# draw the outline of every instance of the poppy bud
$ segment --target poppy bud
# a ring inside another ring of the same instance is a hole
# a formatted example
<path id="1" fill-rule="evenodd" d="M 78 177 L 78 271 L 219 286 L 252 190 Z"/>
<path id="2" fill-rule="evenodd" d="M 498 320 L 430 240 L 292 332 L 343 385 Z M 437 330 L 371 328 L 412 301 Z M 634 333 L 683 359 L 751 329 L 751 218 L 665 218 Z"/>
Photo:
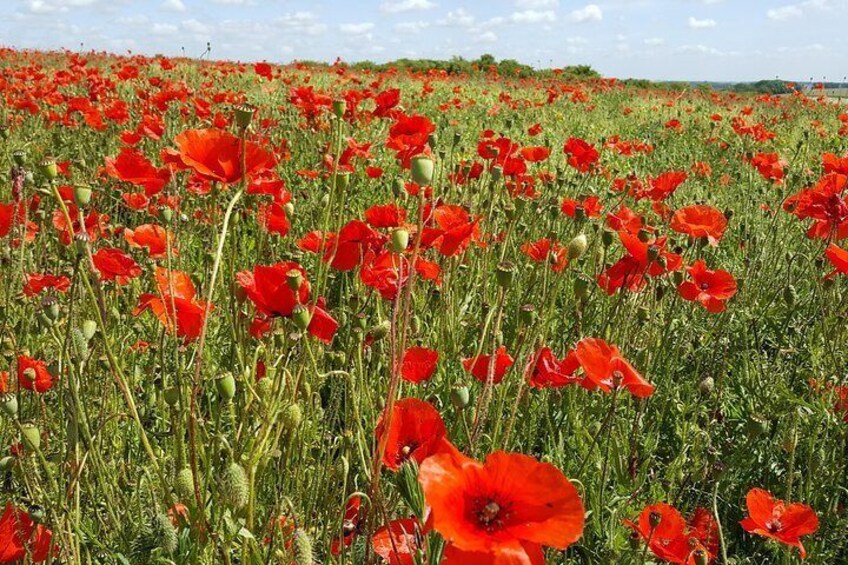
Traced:
<path id="1" fill-rule="evenodd" d="M 294 215 L 295 210 L 294 205 L 292 202 L 287 202 L 283 207 L 286 214 L 286 215 L 290 217 Z"/>
<path id="2" fill-rule="evenodd" d="M 58 166 L 54 158 L 50 157 L 45 157 L 39 164 L 39 170 L 42 175 L 49 180 L 54 180 L 58 175 Z"/>
<path id="3" fill-rule="evenodd" d="M 36 452 L 40 447 L 41 441 L 41 433 L 38 427 L 32 423 L 25 423 L 21 425 L 22 441 L 25 447 Z"/>
<path id="4" fill-rule="evenodd" d="M 0 406 L 5 414 L 11 418 L 17 417 L 18 409 L 18 402 L 17 397 L 14 393 L 6 392 L 0 398 Z"/>
<path id="5" fill-rule="evenodd" d="M 256 110 L 256 107 L 250 104 L 241 104 L 234 107 L 234 115 L 236 124 L 239 129 L 245 130 L 250 126 Z"/>
<path id="6" fill-rule="evenodd" d="M 231 372 L 226 372 L 217 378 L 215 381 L 216 390 L 221 398 L 226 401 L 230 401 L 234 398 L 236 391 L 236 383 L 234 377 Z"/>
<path id="7" fill-rule="evenodd" d="M 649 261 L 658 261 L 660 258 L 660 248 L 656 245 L 652 245 L 648 247 L 647 253 L 647 257 Z"/>
<path id="8" fill-rule="evenodd" d="M 641 542 L 641 537 L 639 533 L 635 531 L 631 531 L 628 537 L 629 544 L 631 549 L 635 551 L 640 549 L 642 545 Z"/>
<path id="9" fill-rule="evenodd" d="M 797 296 L 797 291 L 793 285 L 789 285 L 784 288 L 783 294 L 783 298 L 785 302 L 788 306 L 792 306 L 796 303 L 798 295 Z"/>
<path id="10" fill-rule="evenodd" d="M 367 329 L 367 316 L 364 312 L 359 312 L 354 315 L 353 321 L 354 325 L 354 329 L 363 330 Z"/>
<path id="11" fill-rule="evenodd" d="M 649 319 L 650 315 L 649 309 L 645 306 L 639 306 L 636 313 L 638 321 L 644 323 Z"/>
<path id="12" fill-rule="evenodd" d="M 76 185 L 73 189 L 73 194 L 75 203 L 80 207 L 83 207 L 89 204 L 92 194 L 92 189 L 89 187 Z"/>
<path id="13" fill-rule="evenodd" d="M 294 555 L 297 563 L 313 563 L 315 558 L 313 552 L 312 541 L 308 534 L 303 529 L 299 528 L 294 533 L 293 537 L 294 541 Z"/>
<path id="14" fill-rule="evenodd" d="M 611 229 L 604 228 L 601 234 L 601 240 L 604 247 L 609 247 L 613 243 L 614 239 L 614 233 Z"/>
<path id="15" fill-rule="evenodd" d="M 831 278 L 826 278 L 822 280 L 822 285 L 825 290 L 827 290 L 833 287 L 834 285 L 834 280 Z M 739 281 L 737 278 L 737 286 L 739 286 Z"/>
<path id="16" fill-rule="evenodd" d="M 370 333 L 374 341 L 378 341 L 384 339 L 388 334 L 391 328 L 391 322 L 388 320 L 384 320 L 371 328 Z"/>
<path id="17" fill-rule="evenodd" d="M 403 180 L 399 179 L 395 179 L 392 184 L 392 192 L 395 197 L 399 197 L 405 193 L 405 189 Z"/>
<path id="18" fill-rule="evenodd" d="M 647 242 L 650 238 L 650 232 L 644 228 L 641 228 L 638 232 L 637 236 L 640 241 L 643 242 Z"/>
<path id="19" fill-rule="evenodd" d="M 249 489 L 247 476 L 245 471 L 238 463 L 231 463 L 224 471 L 221 477 L 219 485 L 219 492 L 224 503 L 229 506 L 237 510 L 242 508 L 247 504 L 249 496 Z"/>
<path id="20" fill-rule="evenodd" d="M 535 320 L 536 314 L 535 306 L 532 304 L 525 304 L 520 307 L 519 312 L 519 318 L 522 323 L 526 324 L 530 324 Z"/>
<path id="21" fill-rule="evenodd" d="M 582 233 L 572 239 L 567 246 L 567 255 L 569 260 L 572 261 L 580 258 L 585 252 L 588 246 L 588 243 L 586 235 Z"/>
<path id="22" fill-rule="evenodd" d="M 343 99 L 334 99 L 332 103 L 332 107 L 334 115 L 338 118 L 341 119 L 344 115 L 346 111 L 346 101 Z"/>
<path id="23" fill-rule="evenodd" d="M 695 565 L 709 565 L 709 555 L 707 551 L 702 548 L 697 548 L 693 553 L 693 559 Z"/>
<path id="24" fill-rule="evenodd" d="M 27 512 L 32 520 L 36 523 L 43 523 L 45 518 L 45 513 L 43 507 L 36 505 L 30 505 L 27 510 Z"/>
<path id="25" fill-rule="evenodd" d="M 93 320 L 84 320 L 81 326 L 82 333 L 86 340 L 91 340 L 95 334 L 97 330 L 97 323 Z"/>
<path id="26" fill-rule="evenodd" d="M 515 269 L 514 265 L 507 261 L 505 261 L 498 264 L 496 268 L 496 278 L 498 285 L 505 289 L 511 288 L 514 279 Z"/>
<path id="27" fill-rule="evenodd" d="M 336 189 L 345 189 L 349 185 L 350 177 L 350 173 L 338 171 L 335 177 L 334 185 Z"/>
<path id="28" fill-rule="evenodd" d="M 303 305 L 298 305 L 294 307 L 292 314 L 292 318 L 295 324 L 299 329 L 303 330 L 307 329 L 311 320 L 311 313 L 307 307 Z"/>
<path id="29" fill-rule="evenodd" d="M 658 284 L 655 288 L 655 292 L 654 290 L 656 300 L 659 301 L 665 296 L 666 290 L 666 286 L 662 284 Z"/>
<path id="30" fill-rule="evenodd" d="M 392 232 L 391 243 L 392 252 L 401 253 L 406 250 L 409 243 L 409 233 L 407 229 L 403 228 L 397 228 Z"/>
<path id="31" fill-rule="evenodd" d="M 461 410 L 467 407 L 470 402 L 470 392 L 467 386 L 462 385 L 458 385 L 453 387 L 450 393 L 450 399 L 452 404 L 457 410 Z"/>
<path id="32" fill-rule="evenodd" d="M 7 471 L 11 470 L 15 462 L 15 456 L 5 456 L 0 459 L 0 471 Z"/>
<path id="33" fill-rule="evenodd" d="M 586 217 L 585 208 L 581 205 L 577 205 L 575 208 L 575 213 L 574 218 L 578 221 L 582 221 L 586 219 Z"/>
<path id="34" fill-rule="evenodd" d="M 682 271 L 676 271 L 672 273 L 672 279 L 675 285 L 675 286 L 679 286 L 683 281 L 684 277 L 684 275 Z"/>
<path id="35" fill-rule="evenodd" d="M 585 300 L 588 296 L 589 292 L 589 286 L 590 282 L 588 278 L 582 276 L 578 276 L 574 282 L 574 292 L 576 297 L 581 300 Z"/>
<path id="36" fill-rule="evenodd" d="M 461 139 L 461 134 L 458 132 L 454 132 L 453 140 L 453 144 L 456 145 L 460 143 Z"/>
<path id="37" fill-rule="evenodd" d="M 431 133 L 428 137 L 428 145 L 433 149 L 437 148 L 438 142 L 438 134 L 434 132 L 435 133 Z"/>
<path id="38" fill-rule="evenodd" d="M 59 316 L 59 307 L 58 302 L 55 296 L 51 295 L 47 295 L 41 300 L 41 305 L 44 311 L 45 316 L 52 321 L 58 320 Z"/>
<path id="39" fill-rule="evenodd" d="M 303 417 L 303 413 L 301 407 L 297 404 L 290 404 L 285 410 L 282 415 L 282 422 L 285 429 L 290 432 L 296 430 L 301 424 Z"/>
<path id="40" fill-rule="evenodd" d="M 20 167 L 24 166 L 26 159 L 26 154 L 24 150 L 18 149 L 13 152 L 12 156 L 15 164 Z"/>
<path id="41" fill-rule="evenodd" d="M 502 177 L 503 169 L 499 166 L 495 166 L 491 168 L 490 173 L 492 180 L 496 182 L 500 180 Z"/>
<path id="42" fill-rule="evenodd" d="M 506 201 L 503 206 L 503 210 L 506 217 L 509 221 L 513 221 L 516 216 L 516 206 L 510 201 Z"/>
<path id="43" fill-rule="evenodd" d="M 297 269 L 290 269 L 286 274 L 286 278 L 288 287 L 293 291 L 298 291 L 302 284 L 303 280 L 303 275 L 301 271 Z"/>
<path id="44" fill-rule="evenodd" d="M 171 221 L 173 216 L 173 212 L 169 207 L 164 207 L 160 210 L 159 214 L 165 224 L 169 224 Z"/>
<path id="45" fill-rule="evenodd" d="M 715 381 L 711 376 L 707 376 L 702 379 L 699 383 L 699 391 L 702 395 L 706 396 L 710 395 L 713 391 L 715 387 Z"/>
<path id="46" fill-rule="evenodd" d="M 428 157 L 421 155 L 418 156 L 413 157 L 411 161 L 411 173 L 413 182 L 421 186 L 429 186 L 432 182 L 434 171 L 434 161 Z"/>
<path id="47" fill-rule="evenodd" d="M 74 236 L 74 244 L 77 252 L 81 254 L 85 252 L 87 248 L 89 241 L 88 235 L 84 230 Z"/>

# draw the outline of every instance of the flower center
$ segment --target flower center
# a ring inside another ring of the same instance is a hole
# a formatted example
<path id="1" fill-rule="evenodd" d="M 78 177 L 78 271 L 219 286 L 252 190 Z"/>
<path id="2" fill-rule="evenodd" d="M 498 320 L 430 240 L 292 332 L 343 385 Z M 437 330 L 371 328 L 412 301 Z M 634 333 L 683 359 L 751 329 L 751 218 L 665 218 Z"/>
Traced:
<path id="1" fill-rule="evenodd" d="M 472 518 L 482 530 L 489 534 L 491 534 L 505 527 L 505 523 L 509 518 L 511 513 L 509 506 L 499 502 L 490 497 L 484 497 L 473 501 L 472 506 Z"/>
<path id="2" fill-rule="evenodd" d="M 418 446 L 415 442 L 410 442 L 409 444 L 402 446 L 401 453 L 404 459 L 408 458 L 410 455 Z"/>
<path id="3" fill-rule="evenodd" d="M 709 287 L 709 284 L 705 282 L 701 282 L 699 286 L 702 291 L 706 291 Z"/>
<path id="4" fill-rule="evenodd" d="M 622 372 L 619 370 L 614 370 L 611 376 L 614 386 L 619 386 L 623 380 L 624 376 Z"/>
<path id="5" fill-rule="evenodd" d="M 478 513 L 478 519 L 480 523 L 487 526 L 491 524 L 496 520 L 501 509 L 499 505 L 493 501 L 489 501 Z"/>
<path id="6" fill-rule="evenodd" d="M 778 532 L 782 529 L 782 523 L 777 519 L 770 520 L 766 524 L 766 528 L 770 533 L 774 534 Z"/>

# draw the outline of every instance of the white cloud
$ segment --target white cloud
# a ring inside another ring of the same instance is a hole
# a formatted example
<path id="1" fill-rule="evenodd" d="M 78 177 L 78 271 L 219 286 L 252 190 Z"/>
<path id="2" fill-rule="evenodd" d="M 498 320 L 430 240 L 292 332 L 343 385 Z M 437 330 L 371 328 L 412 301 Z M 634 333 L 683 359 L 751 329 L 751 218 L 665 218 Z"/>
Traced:
<path id="1" fill-rule="evenodd" d="M 806 0 L 796 4 L 791 4 L 768 10 L 766 14 L 769 19 L 780 21 L 785 21 L 796 18 L 802 17 L 808 9 L 829 10 L 831 7 L 831 0 Z"/>
<path id="2" fill-rule="evenodd" d="M 693 29 L 705 29 L 712 28 L 716 27 L 717 23 L 714 19 L 697 19 L 691 16 L 688 19 L 688 26 Z"/>
<path id="3" fill-rule="evenodd" d="M 603 13 L 600 7 L 595 4 L 590 4 L 582 8 L 574 10 L 570 13 L 570 20 L 573 22 L 580 23 L 594 21 L 601 21 L 603 18 Z"/>
<path id="4" fill-rule="evenodd" d="M 340 32 L 351 35 L 360 35 L 365 34 L 374 29 L 374 24 L 370 22 L 365 22 L 361 23 L 350 23 L 342 24 L 339 26 Z"/>
<path id="5" fill-rule="evenodd" d="M 401 22 L 395 25 L 394 27 L 396 31 L 408 33 L 419 33 L 424 30 L 428 28 L 430 24 L 424 21 L 411 21 L 409 22 Z"/>
<path id="6" fill-rule="evenodd" d="M 402 0 L 398 1 L 389 1 L 383 2 L 380 6 L 380 11 L 386 13 L 400 13 L 412 11 L 420 11 L 434 8 L 438 5 L 428 0 Z"/>
<path id="7" fill-rule="evenodd" d="M 662 45 L 666 42 L 663 38 L 655 37 L 650 37 L 652 38 L 648 38 L 644 39 L 643 43 L 646 45 L 651 46 L 657 46 Z"/>
<path id="8" fill-rule="evenodd" d="M 475 17 L 462 8 L 460 8 L 448 12 L 444 19 L 438 21 L 440 25 L 452 27 L 469 27 L 473 26 L 475 22 Z"/>
<path id="9" fill-rule="evenodd" d="M 523 24 L 533 24 L 545 22 L 556 22 L 556 16 L 555 12 L 550 10 L 546 11 L 524 10 L 526 11 L 516 12 L 510 15 L 509 20 L 514 23 Z"/>
<path id="10" fill-rule="evenodd" d="M 100 0 L 27 0 L 26 5 L 30 12 L 36 14 L 44 14 L 56 12 L 66 12 L 71 8 L 94 6 Z"/>
<path id="11" fill-rule="evenodd" d="M 516 0 L 516 6 L 523 8 L 557 8 L 559 5 L 559 0 Z"/>
<path id="12" fill-rule="evenodd" d="M 277 25 L 294 34 L 302 34 L 315 36 L 323 34 L 326 30 L 327 26 L 319 21 L 317 17 L 312 13 L 308 11 L 297 11 L 299 12 L 285 14 L 274 21 Z"/>
<path id="13" fill-rule="evenodd" d="M 151 30 L 153 34 L 160 35 L 170 35 L 175 33 L 179 30 L 176 25 L 161 23 L 155 23 Z"/>
<path id="14" fill-rule="evenodd" d="M 197 20 L 192 18 L 192 19 L 182 21 L 181 26 L 186 32 L 193 33 L 203 35 L 208 35 L 212 29 L 209 26 Z"/>
<path id="15" fill-rule="evenodd" d="M 162 4 L 162 8 L 166 10 L 178 12 L 182 12 L 186 11 L 186 7 L 182 0 L 164 0 Z"/>
<path id="16" fill-rule="evenodd" d="M 497 41 L 497 35 L 491 31 L 487 31 L 477 36 L 476 40 L 479 42 L 485 42 L 489 43 Z"/>

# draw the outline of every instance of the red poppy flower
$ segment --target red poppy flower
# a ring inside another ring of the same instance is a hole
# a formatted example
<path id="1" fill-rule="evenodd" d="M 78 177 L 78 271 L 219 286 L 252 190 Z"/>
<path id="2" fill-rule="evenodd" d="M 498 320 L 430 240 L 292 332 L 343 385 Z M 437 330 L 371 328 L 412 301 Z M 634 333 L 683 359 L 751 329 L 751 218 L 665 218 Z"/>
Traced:
<path id="1" fill-rule="evenodd" d="M 647 198 L 655 202 L 663 201 L 676 191 L 679 187 L 688 177 L 687 173 L 683 171 L 668 171 L 654 178 L 648 178 L 648 188 L 641 191 L 636 195 L 637 200 Z"/>
<path id="2" fill-rule="evenodd" d="M 434 247 L 443 255 L 448 257 L 457 255 L 463 252 L 473 240 L 479 240 L 479 218 L 472 219 L 468 212 L 462 207 L 454 205 L 440 205 L 433 209 L 431 217 L 436 227 L 426 227 L 422 236 L 422 244 Z"/>
<path id="3" fill-rule="evenodd" d="M 399 227 L 405 223 L 407 214 L 406 210 L 393 203 L 382 205 L 373 205 L 365 211 L 365 216 L 366 222 L 375 228 L 382 228 Z"/>
<path id="4" fill-rule="evenodd" d="M 709 311 L 715 313 L 723 312 L 726 308 L 725 302 L 737 293 L 737 284 L 732 274 L 723 270 L 709 270 L 703 260 L 699 260 L 686 269 L 692 279 L 691 281 L 685 281 L 678 286 L 678 291 L 681 297 L 689 301 L 697 301 Z"/>
<path id="5" fill-rule="evenodd" d="M 344 547 L 349 547 L 360 532 L 361 518 L 360 512 L 361 506 L 361 497 L 357 495 L 348 499 L 343 520 L 341 536 L 333 539 L 331 546 L 331 555 L 339 555 Z"/>
<path id="6" fill-rule="evenodd" d="M 167 256 L 168 243 L 171 238 L 170 234 L 164 227 L 154 224 L 144 224 L 133 229 L 127 228 L 123 231 L 125 239 L 130 246 L 136 248 L 145 248 L 152 259 L 161 259 Z"/>
<path id="7" fill-rule="evenodd" d="M 309 305 L 310 287 L 305 269 L 295 262 L 284 262 L 268 266 L 258 265 L 251 271 L 242 271 L 236 275 L 236 280 L 262 315 L 270 317 L 290 317 L 296 305 L 306 305 L 311 311 L 311 316 L 307 331 L 317 338 L 325 342 L 330 342 L 338 327 L 338 323 L 324 310 L 322 300 L 314 305 Z M 288 285 L 288 274 L 293 271 L 298 272 L 302 280 L 296 292 Z"/>
<path id="8" fill-rule="evenodd" d="M 575 374 L 580 366 L 573 349 L 562 359 L 558 359 L 548 347 L 542 347 L 536 353 L 532 362 L 533 367 L 528 378 L 528 384 L 535 388 L 557 388 L 582 381 Z"/>
<path id="9" fill-rule="evenodd" d="M 61 275 L 55 275 L 35 273 L 29 273 L 25 275 L 25 282 L 23 292 L 25 296 L 30 297 L 40 294 L 44 290 L 48 288 L 64 293 L 70 288 L 70 280 L 67 276 Z"/>
<path id="10" fill-rule="evenodd" d="M 438 411 L 428 402 L 414 398 L 396 400 L 393 408 L 390 428 L 386 431 L 383 416 L 378 421 L 375 432 L 378 442 L 386 440 L 386 447 L 382 461 L 386 468 L 395 471 L 399 470 L 403 463 L 411 459 L 420 464 L 427 457 L 444 449 L 446 440 L 446 427 Z"/>
<path id="11" fill-rule="evenodd" d="M 147 196 L 152 196 L 160 192 L 169 181 L 171 175 L 170 170 L 166 167 L 158 169 L 141 153 L 133 149 L 124 147 L 116 158 L 106 157 L 105 161 L 107 174 L 112 178 L 138 186 L 143 187 Z"/>
<path id="12" fill-rule="evenodd" d="M 711 246 L 717 246 L 724 234 L 727 224 L 727 219 L 721 211 L 708 205 L 693 205 L 677 210 L 673 215 L 670 226 L 675 231 L 696 238 L 706 237 Z"/>
<path id="13" fill-rule="evenodd" d="M 707 553 L 708 561 L 712 561 L 717 555 L 719 548 L 718 528 L 714 518 L 710 511 L 704 508 L 697 508 L 688 523 L 676 508 L 666 503 L 657 503 L 646 507 L 641 513 L 637 523 L 625 519 L 625 524 L 638 534 L 647 543 L 649 548 L 657 558 L 667 562 L 682 565 L 694 564 L 694 552 L 700 549 Z"/>
<path id="14" fill-rule="evenodd" d="M 848 252 L 832 242 L 825 251 L 825 256 L 828 260 L 836 269 L 827 276 L 832 278 L 836 273 L 840 273 L 844 275 L 848 275 Z"/>
<path id="15" fill-rule="evenodd" d="M 241 139 L 221 129 L 189 129 L 174 138 L 179 152 L 175 155 L 178 163 L 208 180 L 231 184 L 240 182 L 245 174 L 250 175 L 268 169 L 274 165 L 273 156 L 254 143 L 246 142 L 245 157 L 246 171 L 242 171 Z"/>
<path id="16" fill-rule="evenodd" d="M 558 243 L 547 238 L 543 238 L 533 242 L 528 242 L 522 245 L 521 250 L 525 255 L 533 261 L 538 263 L 550 261 L 552 272 L 560 272 L 568 266 L 567 248 Z"/>
<path id="17" fill-rule="evenodd" d="M 540 146 L 529 146 L 521 149 L 520 154 L 527 162 L 540 162 L 545 160 L 551 155 L 551 148 Z"/>
<path id="18" fill-rule="evenodd" d="M 404 287 L 409 279 L 410 270 L 412 267 L 421 279 L 434 281 L 437 285 L 441 283 L 440 275 L 441 269 L 437 264 L 424 259 L 419 256 L 411 268 L 410 261 L 404 256 L 386 250 L 377 255 L 369 254 L 365 257 L 363 266 L 360 272 L 360 279 L 366 285 L 378 291 L 384 300 L 396 300 L 398 290 Z"/>
<path id="19" fill-rule="evenodd" d="M 545 565 L 542 545 L 564 550 L 581 537 L 584 525 L 584 508 L 576 489 L 556 467 L 522 454 L 498 451 L 491 454 L 481 463 L 465 456 L 450 446 L 448 451 L 430 457 L 422 463 L 419 473 L 419 481 L 423 488 L 425 499 L 431 510 L 433 528 L 442 535 L 448 544 L 443 565 L 483 564 L 488 565 Z"/>
<path id="20" fill-rule="evenodd" d="M 51 551 L 52 541 L 52 532 L 43 525 L 35 523 L 27 512 L 14 507 L 11 502 L 7 502 L 4 513 L 0 519 L 0 563 L 13 563 L 22 561 L 28 556 L 32 563 L 40 563 L 46 561 Z"/>
<path id="21" fill-rule="evenodd" d="M 492 355 L 481 355 L 476 357 L 463 359 L 462 364 L 466 372 L 470 373 L 478 380 L 483 383 L 487 382 L 491 363 L 493 374 L 493 383 L 497 384 L 501 382 L 509 368 L 514 364 L 514 360 L 506 351 L 505 346 L 500 346 L 493 357 Z"/>
<path id="22" fill-rule="evenodd" d="M 46 362 L 23 355 L 17 356 L 17 379 L 22 388 L 39 393 L 43 393 L 52 388 L 53 382 L 53 377 L 47 369 Z"/>
<path id="23" fill-rule="evenodd" d="M 428 153 L 430 149 L 428 143 L 429 137 L 435 130 L 435 126 L 427 117 L 419 115 L 399 115 L 389 131 L 386 147 L 396 151 L 397 157 L 405 169 L 410 168 L 411 158 L 417 155 Z"/>
<path id="24" fill-rule="evenodd" d="M 780 156 L 776 153 L 758 153 L 750 159 L 751 165 L 755 167 L 763 178 L 777 183 L 782 182 L 784 175 L 784 170 L 785 162 L 781 160 Z"/>
<path id="25" fill-rule="evenodd" d="M 569 156 L 568 163 L 577 170 L 582 173 L 586 173 L 596 166 L 599 161 L 599 154 L 596 148 L 582 139 L 571 137 L 564 143 L 563 152 Z"/>
<path id="26" fill-rule="evenodd" d="M 407 349 L 403 356 L 401 368 L 401 375 L 404 380 L 414 383 L 420 383 L 429 380 L 435 371 L 439 356 L 438 352 L 434 350 L 422 347 L 412 347 Z"/>
<path id="27" fill-rule="evenodd" d="M 139 298 L 139 303 L 133 311 L 133 315 L 137 316 L 149 309 L 157 317 L 167 330 L 183 338 L 185 344 L 199 337 L 205 318 L 206 308 L 205 302 L 195 300 L 196 291 L 191 279 L 186 273 L 179 271 L 169 271 L 158 266 L 155 272 L 158 294 L 142 294 Z"/>
<path id="28" fill-rule="evenodd" d="M 125 285 L 132 279 L 141 275 L 142 270 L 132 257 L 117 248 L 109 248 L 100 248 L 92 257 L 93 262 L 102 280 L 109 281 L 114 281 L 119 285 Z"/>
<path id="29" fill-rule="evenodd" d="M 654 386 L 644 379 L 634 367 L 621 355 L 619 350 L 616 346 L 608 344 L 605 340 L 598 338 L 584 338 L 577 343 L 575 350 L 576 356 L 588 379 L 605 392 L 609 392 L 614 388 L 624 386 L 635 396 L 641 398 L 649 397 L 654 392 Z"/>
<path id="30" fill-rule="evenodd" d="M 679 255 L 666 251 L 666 237 L 659 237 L 652 241 L 643 241 L 637 236 L 623 231 L 618 233 L 621 241 L 628 253 L 598 277 L 598 282 L 608 295 L 612 295 L 621 288 L 625 288 L 636 293 L 647 285 L 647 276 L 656 277 L 671 271 L 677 271 L 682 266 L 682 259 Z"/>
<path id="31" fill-rule="evenodd" d="M 372 537 L 371 541 L 374 552 L 390 565 L 414 565 L 415 561 L 414 556 L 419 550 L 418 540 L 420 536 L 421 527 L 416 518 L 408 518 L 394 520 L 377 530 Z"/>
<path id="32" fill-rule="evenodd" d="M 784 544 L 798 548 L 802 559 L 806 557 L 806 551 L 801 542 L 800 537 L 816 532 L 819 525 L 818 517 L 813 509 L 807 505 L 799 503 L 788 503 L 775 499 L 772 494 L 763 489 L 753 488 L 747 493 L 746 500 L 748 516 L 740 522 L 745 531 L 776 540 Z"/>
<path id="33" fill-rule="evenodd" d="M 4 237 L 8 235 L 11 230 L 15 217 L 15 203 L 4 204 L 0 203 L 0 237 Z"/>
<path id="34" fill-rule="evenodd" d="M 563 199 L 561 206 L 561 211 L 568 216 L 573 218 L 577 216 L 578 212 L 582 213 L 584 217 L 593 218 L 599 217 L 603 208 L 597 196 L 590 196 L 581 201 L 569 198 Z"/>

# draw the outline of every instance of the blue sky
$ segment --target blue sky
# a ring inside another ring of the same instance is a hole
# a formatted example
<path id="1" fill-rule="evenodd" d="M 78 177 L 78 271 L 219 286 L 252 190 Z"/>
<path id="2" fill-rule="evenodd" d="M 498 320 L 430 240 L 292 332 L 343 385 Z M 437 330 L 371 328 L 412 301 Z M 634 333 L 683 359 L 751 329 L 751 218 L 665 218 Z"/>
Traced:
<path id="1" fill-rule="evenodd" d="M 459 0 L 369 0 L 365 1 L 237 0 L 1 0 L 0 5 L 0 43 L 24 48 L 90 48 L 120 52 L 158 53 L 199 55 L 211 41 L 213 57 L 249 61 L 287 62 L 295 59 L 384 61 L 402 57 L 446 58 L 457 54 L 471 59 L 487 51 L 499 58 L 514 58 L 537 67 L 590 64 L 606 76 L 677 80 L 748 80 L 766 78 L 842 80 L 848 73 L 848 0 Z"/>

